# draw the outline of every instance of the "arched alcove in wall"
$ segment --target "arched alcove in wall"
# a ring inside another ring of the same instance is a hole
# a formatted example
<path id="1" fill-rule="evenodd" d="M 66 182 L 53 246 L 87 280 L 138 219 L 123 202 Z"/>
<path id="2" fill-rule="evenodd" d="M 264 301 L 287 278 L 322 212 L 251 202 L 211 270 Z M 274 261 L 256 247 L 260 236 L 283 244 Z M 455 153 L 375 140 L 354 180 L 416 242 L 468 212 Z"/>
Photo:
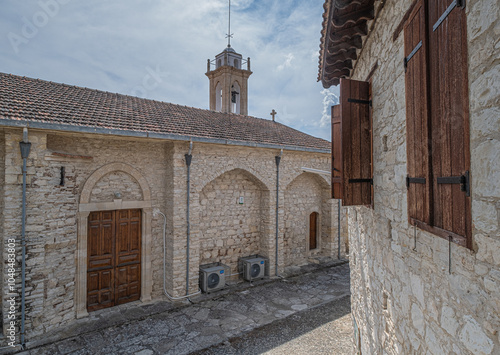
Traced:
<path id="1" fill-rule="evenodd" d="M 75 306 L 78 319 L 87 316 L 87 292 L 88 232 L 89 216 L 91 212 L 102 211 L 137 210 L 141 210 L 141 239 L 140 282 L 141 286 L 140 299 L 145 302 L 151 300 L 152 284 L 151 259 L 151 226 L 152 210 L 151 191 L 146 179 L 138 170 L 125 163 L 112 163 L 99 168 L 88 177 L 82 189 L 78 211 L 78 225 L 76 262 L 77 266 L 75 289 Z M 134 200 L 127 200 L 120 196 L 116 196 L 113 191 L 107 191 L 110 189 L 114 190 L 120 183 L 119 178 L 123 178 L 123 186 L 129 186 L 131 194 L 126 196 L 135 196 Z M 104 185 L 106 191 L 101 191 Z"/>
<path id="2" fill-rule="evenodd" d="M 261 238 L 267 229 L 263 221 L 269 205 L 269 197 L 270 193 L 265 184 L 247 170 L 238 168 L 222 173 L 206 184 L 199 193 L 199 213 L 198 217 L 199 239 L 199 259 L 201 264 L 220 262 L 230 266 L 233 272 L 238 272 L 238 261 L 240 257 L 261 253 Z"/>
<path id="3" fill-rule="evenodd" d="M 284 198 L 285 211 L 284 216 L 284 262 L 285 266 L 300 265 L 306 263 L 309 256 L 320 253 L 322 248 L 322 239 L 321 237 L 324 224 L 329 220 L 328 213 L 329 209 L 326 203 L 329 199 L 329 185 L 319 175 L 311 173 L 302 173 L 290 182 L 285 189 Z M 311 234 L 314 228 L 314 244 L 311 239 Z"/>

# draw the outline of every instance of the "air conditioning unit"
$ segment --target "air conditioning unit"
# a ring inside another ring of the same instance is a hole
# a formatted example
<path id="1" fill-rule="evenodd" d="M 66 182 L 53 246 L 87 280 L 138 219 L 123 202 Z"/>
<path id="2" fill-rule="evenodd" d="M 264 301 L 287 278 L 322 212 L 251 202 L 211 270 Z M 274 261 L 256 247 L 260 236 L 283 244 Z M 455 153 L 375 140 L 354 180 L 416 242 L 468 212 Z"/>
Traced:
<path id="1" fill-rule="evenodd" d="M 214 266 L 205 268 L 200 267 L 200 287 L 203 292 L 208 293 L 216 291 L 221 289 L 225 287 L 225 269 L 223 265 L 218 266 Z"/>
<path id="2" fill-rule="evenodd" d="M 243 260 L 243 265 L 244 271 L 243 275 L 245 280 L 250 281 L 257 279 L 261 279 L 265 277 L 265 259 L 258 257 L 254 258 Z"/>

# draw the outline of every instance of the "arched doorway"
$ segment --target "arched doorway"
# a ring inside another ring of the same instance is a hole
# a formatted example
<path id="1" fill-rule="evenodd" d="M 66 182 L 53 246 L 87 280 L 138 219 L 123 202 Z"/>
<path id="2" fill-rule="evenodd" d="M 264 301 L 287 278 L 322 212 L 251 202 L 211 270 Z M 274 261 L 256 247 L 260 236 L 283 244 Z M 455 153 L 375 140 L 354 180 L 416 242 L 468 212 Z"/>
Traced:
<path id="1" fill-rule="evenodd" d="M 320 215 L 316 212 L 312 212 L 309 217 L 309 250 L 313 250 L 317 248 L 318 225 L 318 215 Z"/>

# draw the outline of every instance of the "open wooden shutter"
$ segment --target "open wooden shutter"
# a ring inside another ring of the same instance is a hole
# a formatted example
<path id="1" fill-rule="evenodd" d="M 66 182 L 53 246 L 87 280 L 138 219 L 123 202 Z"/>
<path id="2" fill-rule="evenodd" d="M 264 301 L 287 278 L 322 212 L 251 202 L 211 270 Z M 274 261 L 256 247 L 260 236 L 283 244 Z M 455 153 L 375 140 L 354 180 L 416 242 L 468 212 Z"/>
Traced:
<path id="1" fill-rule="evenodd" d="M 418 221 L 430 224 L 431 220 L 430 200 L 431 196 L 431 171 L 429 155 L 431 142 L 429 124 L 428 73 L 427 63 L 426 18 L 424 1 L 420 1 L 415 7 L 404 29 L 404 54 L 406 105 L 407 153 L 407 173 L 406 184 L 408 191 L 408 212 L 410 223 L 414 224 Z"/>
<path id="2" fill-rule="evenodd" d="M 369 83 L 342 78 L 340 81 L 340 117 L 342 168 L 341 167 L 342 183 L 342 206 L 359 205 L 371 205 L 371 189 L 373 181 L 371 171 L 371 141 L 370 110 Z"/>
<path id="3" fill-rule="evenodd" d="M 467 66 L 467 44 L 466 15 L 462 5 L 463 1 L 452 0 L 429 1 L 429 21 L 428 25 L 429 41 L 430 84 L 432 135 L 433 200 L 434 218 L 434 226 L 453 233 L 454 242 L 471 247 L 471 215 L 469 185 L 470 155 L 469 140 L 469 114 Z"/>
<path id="4" fill-rule="evenodd" d="M 342 141 L 341 136 L 342 128 L 342 124 L 340 112 L 340 105 L 332 106 L 332 175 L 331 173 L 332 181 L 332 198 L 342 199 L 342 170 L 343 172 L 342 163 Z"/>

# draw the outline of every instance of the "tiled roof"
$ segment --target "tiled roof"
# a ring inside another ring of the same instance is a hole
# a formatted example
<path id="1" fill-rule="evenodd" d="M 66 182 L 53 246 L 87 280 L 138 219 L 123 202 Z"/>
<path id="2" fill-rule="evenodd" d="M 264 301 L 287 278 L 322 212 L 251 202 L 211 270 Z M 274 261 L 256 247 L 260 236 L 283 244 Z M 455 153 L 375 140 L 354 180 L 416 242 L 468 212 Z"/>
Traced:
<path id="1" fill-rule="evenodd" d="M 363 43 L 363 39 L 369 32 L 368 21 L 374 19 L 375 15 L 374 0 L 325 0 L 324 7 L 323 21 L 321 35 L 318 81 L 322 81 L 323 86 L 327 88 L 333 85 L 338 85 L 341 78 L 348 78 L 351 74 L 353 67 L 353 61 L 357 60 L 358 56 L 358 50 L 362 48 Z M 384 3 L 383 1 L 379 6 L 379 10 Z"/>
<path id="2" fill-rule="evenodd" d="M 24 121 L 66 126 L 80 128 L 108 129 L 120 132 L 147 132 L 153 136 L 173 136 L 211 139 L 218 141 L 227 140 L 241 142 L 245 145 L 256 143 L 260 144 L 290 146 L 327 150 L 331 150 L 331 142 L 308 135 L 277 122 L 241 115 L 222 113 L 118 94 L 12 75 L 0 73 L 0 119 L 12 121 Z"/>

